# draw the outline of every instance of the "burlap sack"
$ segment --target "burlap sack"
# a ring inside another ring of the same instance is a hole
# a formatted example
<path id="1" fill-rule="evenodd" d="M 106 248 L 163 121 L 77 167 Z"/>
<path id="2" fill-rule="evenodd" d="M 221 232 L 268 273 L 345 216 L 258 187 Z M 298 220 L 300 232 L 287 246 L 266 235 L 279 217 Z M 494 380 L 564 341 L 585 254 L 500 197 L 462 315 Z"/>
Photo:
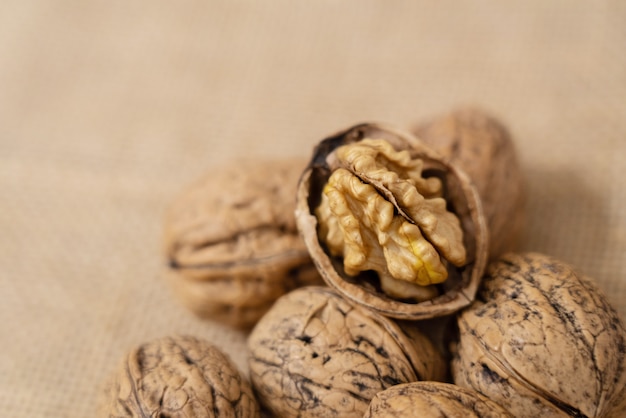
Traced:
<path id="1" fill-rule="evenodd" d="M 163 262 L 160 251 L 163 212 L 171 198 L 215 163 L 237 156 L 309 156 L 313 145 L 328 134 L 362 121 L 380 121 L 405 127 L 461 104 L 477 104 L 496 114 L 514 133 L 528 182 L 528 221 L 522 249 L 545 252 L 565 260 L 595 278 L 626 319 L 626 210 L 626 140 L 626 8 L 623 1 L 529 1 L 506 5 L 495 2 L 347 1 L 206 1 L 89 2 L 33 0 L 7 0 L 0 6 L 0 298 L 0 412 L 7 417 L 92 417 L 100 384 L 127 350 L 140 342 L 178 332 L 205 337 L 226 350 L 245 373 L 246 369 L 245 334 L 211 321 L 199 321 L 176 301 L 163 278 Z"/>

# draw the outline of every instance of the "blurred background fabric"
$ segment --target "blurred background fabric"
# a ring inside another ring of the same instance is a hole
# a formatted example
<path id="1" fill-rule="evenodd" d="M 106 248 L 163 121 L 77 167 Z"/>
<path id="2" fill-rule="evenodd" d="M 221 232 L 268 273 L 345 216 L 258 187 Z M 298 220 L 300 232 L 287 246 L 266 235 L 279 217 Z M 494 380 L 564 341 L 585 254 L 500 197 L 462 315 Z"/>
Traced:
<path id="1" fill-rule="evenodd" d="M 246 334 L 211 321 L 198 320 L 177 302 L 163 278 L 161 235 L 164 209 L 180 190 L 216 165 L 235 157 L 308 156 L 317 140 L 361 121 L 379 121 L 407 128 L 416 122 L 467 104 L 476 104 L 500 118 L 513 133 L 527 179 L 528 221 L 521 248 L 554 255 L 596 279 L 623 319 L 626 314 L 626 2 L 569 0 L 512 2 L 464 1 L 314 1 L 136 1 L 4 0 L 0 8 L 0 414 L 9 417 L 92 417 L 100 384 L 130 348 L 142 342 L 165 335 L 187 333 L 205 337 L 226 351 L 242 371 L 246 371 Z"/>

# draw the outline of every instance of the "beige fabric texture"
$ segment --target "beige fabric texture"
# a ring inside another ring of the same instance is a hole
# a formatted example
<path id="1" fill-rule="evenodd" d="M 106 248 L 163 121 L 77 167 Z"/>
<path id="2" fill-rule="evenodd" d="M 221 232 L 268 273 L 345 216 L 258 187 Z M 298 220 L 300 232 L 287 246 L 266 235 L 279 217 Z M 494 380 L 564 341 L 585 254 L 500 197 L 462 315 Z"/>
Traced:
<path id="1" fill-rule="evenodd" d="M 528 222 L 521 248 L 554 255 L 594 278 L 626 319 L 626 14 L 626 2 L 573 0 L 509 2 L 465 1 L 314 1 L 130 1 L 6 0 L 0 7 L 0 328 L 0 415 L 9 417 L 92 417 L 100 385 L 126 352 L 139 343 L 167 335 L 186 333 L 206 338 L 225 350 L 242 371 L 246 372 L 245 334 L 214 322 L 198 320 L 177 302 L 162 277 L 161 234 L 164 209 L 183 186 L 233 157 L 308 156 L 317 140 L 359 122 L 378 121 L 404 127 L 462 104 L 477 104 L 498 116 L 514 134 L 528 183 Z"/>

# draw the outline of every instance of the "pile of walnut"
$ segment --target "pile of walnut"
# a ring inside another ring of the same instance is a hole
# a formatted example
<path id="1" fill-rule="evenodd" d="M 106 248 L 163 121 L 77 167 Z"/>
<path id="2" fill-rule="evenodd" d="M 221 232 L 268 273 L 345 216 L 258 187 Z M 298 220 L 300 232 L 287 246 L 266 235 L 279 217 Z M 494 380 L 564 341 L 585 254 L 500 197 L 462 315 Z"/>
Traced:
<path id="1" fill-rule="evenodd" d="M 522 175 L 509 132 L 493 117 L 475 108 L 458 110 L 418 125 L 411 133 L 378 124 L 359 124 L 319 142 L 310 161 L 253 161 L 212 172 L 175 199 L 166 219 L 165 241 L 170 283 L 182 302 L 196 314 L 242 328 L 248 333 L 249 375 L 248 381 L 215 346 L 191 337 L 164 338 L 131 351 L 106 388 L 101 417 L 217 417 L 221 416 L 314 417 L 619 417 L 626 412 L 626 329 L 596 284 L 560 261 L 543 254 L 517 252 L 516 244 L 524 223 L 524 195 Z"/>

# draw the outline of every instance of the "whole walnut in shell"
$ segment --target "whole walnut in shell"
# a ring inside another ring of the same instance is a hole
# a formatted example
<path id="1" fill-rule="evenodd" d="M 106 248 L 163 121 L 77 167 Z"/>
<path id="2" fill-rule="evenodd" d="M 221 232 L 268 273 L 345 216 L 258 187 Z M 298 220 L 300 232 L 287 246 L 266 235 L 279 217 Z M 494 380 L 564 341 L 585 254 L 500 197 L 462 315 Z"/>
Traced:
<path id="1" fill-rule="evenodd" d="M 173 288 L 185 305 L 198 315 L 218 320 L 237 327 L 247 328 L 254 324 L 279 296 L 298 286 L 322 283 L 321 279 L 312 263 L 305 246 L 297 231 L 294 218 L 295 192 L 298 178 L 306 163 L 298 159 L 272 159 L 268 160 L 237 160 L 216 168 L 184 191 L 171 203 L 165 221 L 165 252 L 169 265 L 169 278 Z"/>
<path id="2" fill-rule="evenodd" d="M 372 400 L 363 418 L 402 418 L 406 417 L 435 418 L 448 417 L 471 418 L 514 418 L 499 405 L 477 392 L 454 385 L 441 382 L 416 382 L 397 385 L 378 393 Z"/>
<path id="3" fill-rule="evenodd" d="M 505 126 L 494 116 L 476 107 L 463 107 L 419 123 L 413 130 L 417 137 L 437 151 L 451 163 L 456 165 L 465 171 L 476 187 L 480 196 L 489 231 L 489 255 L 493 259 L 506 252 L 515 251 L 525 220 L 525 197 L 523 176 L 512 136 Z"/>
<path id="4" fill-rule="evenodd" d="M 489 266 L 475 303 L 458 315 L 458 342 L 453 344 L 452 374 L 456 384 L 475 389 L 504 407 L 516 417 L 609 417 L 621 410 L 626 399 L 626 331 L 616 312 L 592 281 L 576 273 L 570 266 L 551 257 L 536 253 L 513 254 L 509 253 Z"/>
<path id="5" fill-rule="evenodd" d="M 278 416 L 323 417 L 331 416 L 361 417 L 375 394 L 394 385 L 419 380 L 440 380 L 445 377 L 446 365 L 429 340 L 415 329 L 404 330 L 394 321 L 373 311 L 349 303 L 329 287 L 304 287 L 283 295 L 255 326 L 248 339 L 250 378 L 261 405 Z"/>
<path id="6" fill-rule="evenodd" d="M 238 371 L 229 358 L 213 345 L 205 341 L 188 336 L 162 338 L 142 345 L 130 351 L 107 386 L 99 413 L 101 417 L 130 418 L 158 417 L 181 418 L 238 417 L 260 417 L 259 408 L 248 382 Z"/>
<path id="7" fill-rule="evenodd" d="M 401 319 L 422 319 L 449 314 L 469 304 L 473 299 L 487 260 L 487 230 L 479 196 L 464 172 L 446 162 L 435 152 L 409 133 L 378 124 L 361 124 L 321 141 L 315 149 L 309 165 L 303 173 L 298 186 L 296 216 L 297 224 L 313 260 L 325 281 L 350 300 L 389 316 Z"/>

